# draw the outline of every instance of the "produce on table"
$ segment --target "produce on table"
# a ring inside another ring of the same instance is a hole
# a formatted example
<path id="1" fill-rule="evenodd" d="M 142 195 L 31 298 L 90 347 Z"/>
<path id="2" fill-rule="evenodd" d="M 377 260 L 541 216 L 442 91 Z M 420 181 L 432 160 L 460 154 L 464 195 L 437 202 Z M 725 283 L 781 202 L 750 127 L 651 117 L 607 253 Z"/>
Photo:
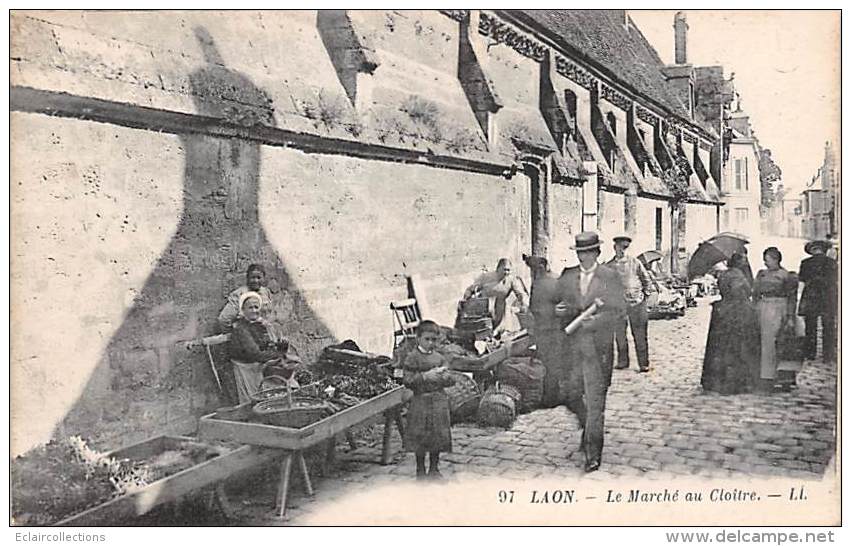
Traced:
<path id="1" fill-rule="evenodd" d="M 134 492 L 158 480 L 225 453 L 228 449 L 187 441 L 172 449 L 157 454 L 144 460 L 116 459 L 94 450 L 78 435 L 62 440 L 54 440 L 14 459 L 10 466 L 12 506 L 12 517 L 15 525 L 49 525 L 121 495 Z"/>

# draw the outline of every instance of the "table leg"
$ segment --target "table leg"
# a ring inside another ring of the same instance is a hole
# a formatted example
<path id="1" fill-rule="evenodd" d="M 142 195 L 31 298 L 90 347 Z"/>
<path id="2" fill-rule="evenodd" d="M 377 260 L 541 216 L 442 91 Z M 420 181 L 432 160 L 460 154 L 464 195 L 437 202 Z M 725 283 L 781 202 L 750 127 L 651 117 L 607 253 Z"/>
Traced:
<path id="1" fill-rule="evenodd" d="M 394 420 L 393 416 L 390 411 L 384 413 L 384 424 L 381 459 L 381 464 L 386 465 L 390 463 L 390 457 L 391 437 L 393 420 Z"/>
<path id="2" fill-rule="evenodd" d="M 346 438 L 350 446 L 351 450 L 357 450 L 359 446 L 358 445 L 351 430 L 346 430 L 345 435 L 346 433 Z"/>
<path id="3" fill-rule="evenodd" d="M 400 437 L 404 439 L 404 427 L 405 429 L 404 421 L 402 417 L 401 408 L 397 408 L 394 412 L 394 418 L 397 429 L 400 435 Z"/>
<path id="4" fill-rule="evenodd" d="M 312 497 L 314 494 L 314 492 L 309 474 L 308 466 L 307 465 L 302 452 L 300 450 L 296 455 L 301 469 L 302 475 L 304 481 L 305 489 L 308 495 Z"/>
<path id="5" fill-rule="evenodd" d="M 331 472 L 331 468 L 335 461 L 336 453 L 336 438 L 337 437 L 333 436 L 327 440 L 326 446 L 325 457 L 323 463 L 322 469 L 322 473 L 325 477 L 329 476 Z"/>
<path id="6" fill-rule="evenodd" d="M 290 478 L 293 454 L 291 452 L 287 452 L 281 464 L 279 487 L 278 488 L 278 504 L 277 509 L 278 517 L 283 518 L 286 511 L 286 503 L 290 482 Z"/>

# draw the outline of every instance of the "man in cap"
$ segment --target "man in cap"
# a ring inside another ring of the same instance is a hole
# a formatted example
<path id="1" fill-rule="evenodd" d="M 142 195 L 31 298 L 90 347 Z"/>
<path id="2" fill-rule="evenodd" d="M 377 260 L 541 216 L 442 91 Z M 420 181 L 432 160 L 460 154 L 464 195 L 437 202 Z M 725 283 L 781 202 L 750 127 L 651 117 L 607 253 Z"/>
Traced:
<path id="1" fill-rule="evenodd" d="M 836 315 L 837 309 L 838 275 L 836 261 L 826 255 L 831 245 L 825 240 L 807 242 L 804 251 L 812 256 L 801 261 L 798 275 L 799 281 L 804 283 L 798 314 L 805 317 L 805 325 L 807 358 L 812 359 L 816 357 L 818 320 L 821 316 L 823 359 L 828 362 L 836 362 L 837 338 Z"/>
<path id="2" fill-rule="evenodd" d="M 654 281 L 640 260 L 625 253 L 633 240 L 627 235 L 619 235 L 613 239 L 615 256 L 606 265 L 618 272 L 624 287 L 624 298 L 627 304 L 626 315 L 615 325 L 615 338 L 617 347 L 618 359 L 617 369 L 625 369 L 629 367 L 629 348 L 627 338 L 627 321 L 629 324 L 635 345 L 640 373 L 650 371 L 647 331 L 648 323 L 647 304 L 658 296 L 658 289 Z"/>
<path id="3" fill-rule="evenodd" d="M 601 462 L 603 443 L 605 400 L 611 380 L 613 359 L 613 328 L 624 312 L 623 286 L 617 273 L 606 266 L 597 263 L 601 243 L 596 232 L 583 232 L 575 236 L 574 249 L 580 262 L 578 266 L 565 269 L 558 281 L 559 302 L 555 310 L 562 319 L 563 326 L 570 323 L 593 305 L 597 303 L 597 310 L 589 316 L 582 319 L 579 329 L 570 335 L 563 345 L 564 357 L 568 370 L 565 378 L 568 383 L 568 407 L 576 413 L 583 431 L 580 447 L 585 456 L 585 471 L 590 472 L 598 469 Z M 571 399 L 576 392 L 583 393 L 579 400 Z"/>

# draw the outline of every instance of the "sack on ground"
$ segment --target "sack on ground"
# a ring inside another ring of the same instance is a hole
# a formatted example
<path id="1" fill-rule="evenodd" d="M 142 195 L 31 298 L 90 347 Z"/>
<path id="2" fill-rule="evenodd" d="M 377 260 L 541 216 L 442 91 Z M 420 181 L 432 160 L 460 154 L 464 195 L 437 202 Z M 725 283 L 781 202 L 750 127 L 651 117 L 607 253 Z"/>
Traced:
<path id="1" fill-rule="evenodd" d="M 522 402 L 518 409 L 524 412 L 540 406 L 543 397 L 544 383 L 544 378 L 546 374 L 546 369 L 539 359 L 527 357 L 511 357 L 500 363 L 497 369 L 497 380 L 504 384 L 516 387 L 521 394 Z"/>

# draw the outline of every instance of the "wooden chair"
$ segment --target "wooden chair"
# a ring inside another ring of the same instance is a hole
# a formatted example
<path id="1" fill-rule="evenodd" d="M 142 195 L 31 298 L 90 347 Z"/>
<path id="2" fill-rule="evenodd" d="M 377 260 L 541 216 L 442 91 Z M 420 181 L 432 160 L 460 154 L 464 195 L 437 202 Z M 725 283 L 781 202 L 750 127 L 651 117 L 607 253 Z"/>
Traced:
<path id="1" fill-rule="evenodd" d="M 224 392 L 220 376 L 216 367 L 210 347 L 223 344 L 229 341 L 231 334 L 227 333 L 209 336 L 186 342 L 185 347 L 190 350 L 200 346 L 205 348 L 209 363 L 213 374 L 217 383 L 220 392 Z"/>
<path id="2" fill-rule="evenodd" d="M 393 314 L 394 326 L 394 349 L 398 348 L 406 339 L 416 339 L 416 331 L 422 320 L 419 308 L 416 299 L 410 297 L 409 299 L 401 300 L 390 303 L 390 308 Z"/>

